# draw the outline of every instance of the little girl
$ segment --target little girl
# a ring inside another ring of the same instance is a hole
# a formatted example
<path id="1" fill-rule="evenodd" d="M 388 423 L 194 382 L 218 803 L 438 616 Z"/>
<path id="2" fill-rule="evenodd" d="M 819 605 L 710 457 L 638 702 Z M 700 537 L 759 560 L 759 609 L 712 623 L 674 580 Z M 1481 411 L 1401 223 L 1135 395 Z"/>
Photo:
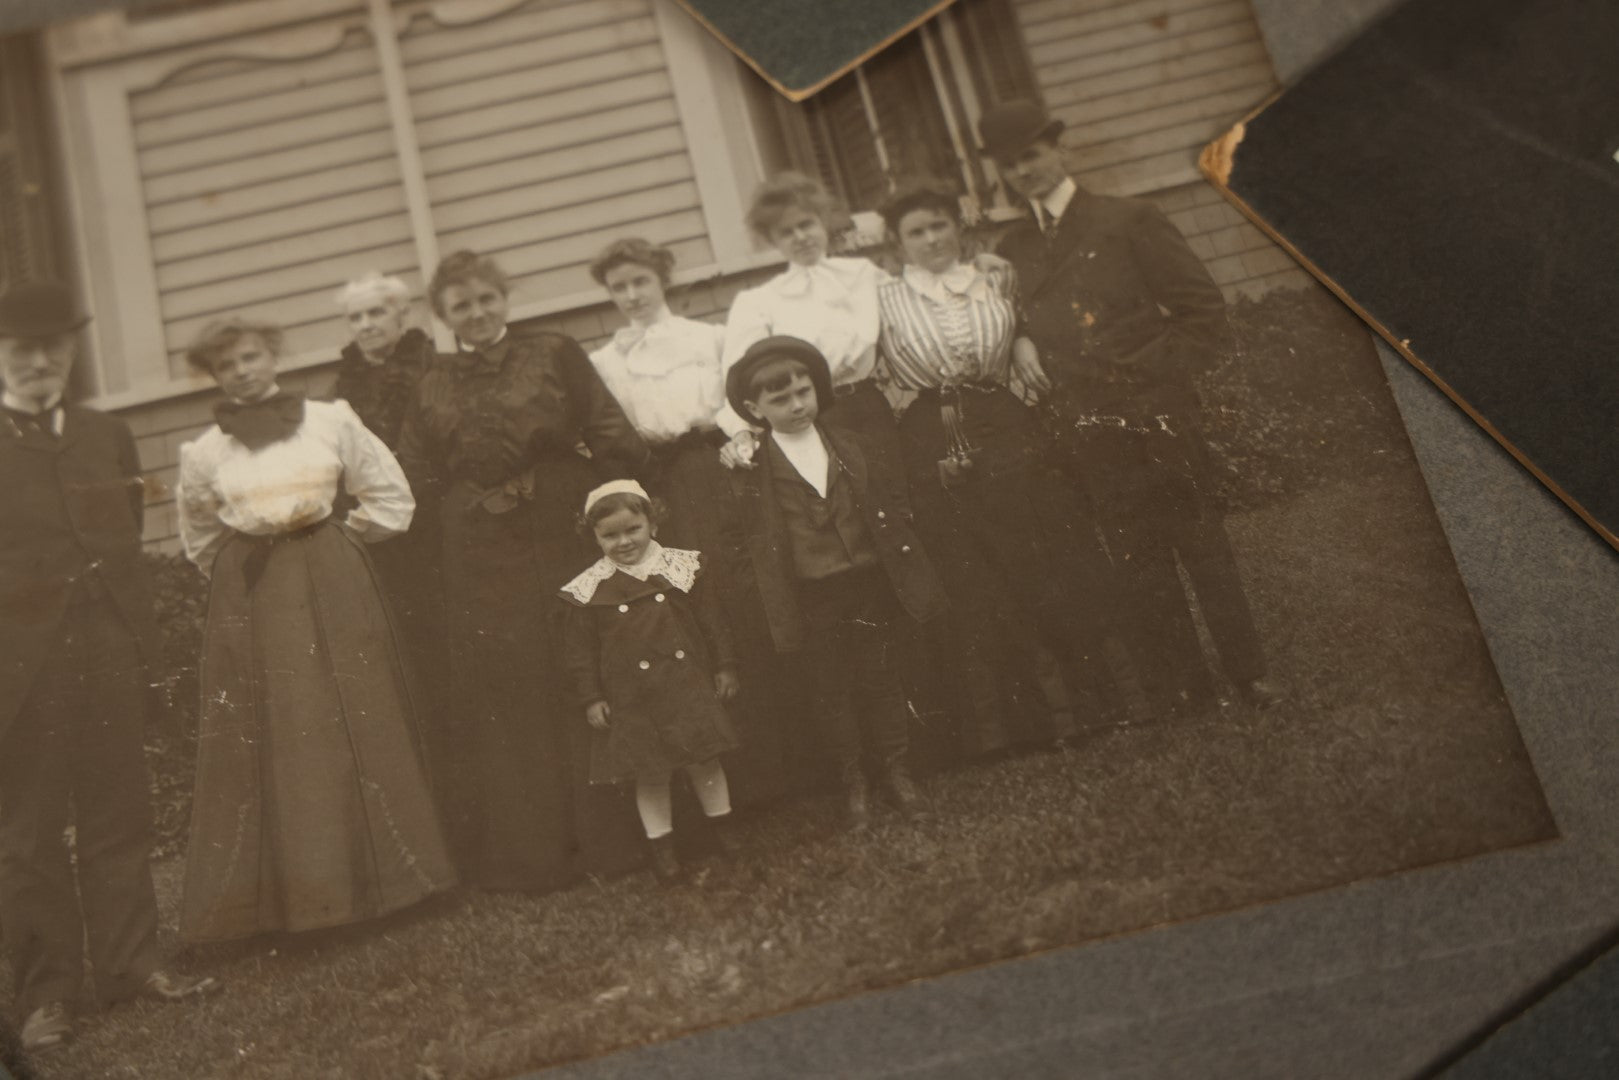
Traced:
<path id="1" fill-rule="evenodd" d="M 738 745 L 723 704 L 737 695 L 736 659 L 717 599 L 704 579 L 699 552 L 662 547 L 654 538 L 664 507 L 633 480 L 615 480 L 588 494 L 580 525 L 602 548 L 603 557 L 560 590 L 568 606 L 564 630 L 564 659 L 593 735 L 588 772 L 591 783 L 636 782 L 637 807 L 651 846 L 655 873 L 666 884 L 679 876 L 679 863 L 672 847 L 671 773 L 684 768 L 705 814 L 715 825 L 722 850 L 730 847 L 724 828 L 731 810 L 726 777 L 717 755 Z"/>

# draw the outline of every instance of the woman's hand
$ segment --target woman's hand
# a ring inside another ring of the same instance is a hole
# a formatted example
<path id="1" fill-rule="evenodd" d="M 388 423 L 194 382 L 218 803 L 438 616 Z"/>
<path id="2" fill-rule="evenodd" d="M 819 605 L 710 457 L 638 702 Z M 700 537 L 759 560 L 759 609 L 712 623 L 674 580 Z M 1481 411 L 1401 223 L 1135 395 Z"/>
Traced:
<path id="1" fill-rule="evenodd" d="M 1012 369 L 1017 378 L 1027 387 L 1044 396 L 1052 389 L 1052 382 L 1040 363 L 1038 352 L 1032 341 L 1026 337 L 1019 337 L 1012 344 Z"/>
<path id="2" fill-rule="evenodd" d="M 606 731 L 609 725 L 609 707 L 607 701 L 599 701 L 591 704 L 585 710 L 587 722 L 592 729 L 598 731 Z"/>
<path id="3" fill-rule="evenodd" d="M 715 692 L 719 700 L 728 702 L 734 699 L 740 691 L 740 685 L 739 680 L 734 670 L 727 668 L 717 672 L 714 677 Z"/>
<path id="4" fill-rule="evenodd" d="M 735 434 L 719 451 L 720 462 L 728 469 L 745 468 L 754 468 L 753 458 L 758 446 L 758 436 L 751 430 L 745 429 Z"/>

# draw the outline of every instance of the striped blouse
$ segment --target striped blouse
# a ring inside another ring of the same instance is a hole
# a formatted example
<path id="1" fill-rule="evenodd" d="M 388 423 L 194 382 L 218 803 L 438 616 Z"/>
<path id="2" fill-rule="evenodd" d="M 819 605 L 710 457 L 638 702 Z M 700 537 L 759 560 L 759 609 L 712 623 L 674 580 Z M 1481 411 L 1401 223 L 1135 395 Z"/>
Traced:
<path id="1" fill-rule="evenodd" d="M 903 275 L 886 281 L 879 288 L 880 350 L 895 384 L 905 390 L 933 389 L 952 382 L 1007 384 L 1012 344 L 1018 330 L 1015 271 L 1010 263 L 987 252 L 938 276 L 908 265 Z"/>

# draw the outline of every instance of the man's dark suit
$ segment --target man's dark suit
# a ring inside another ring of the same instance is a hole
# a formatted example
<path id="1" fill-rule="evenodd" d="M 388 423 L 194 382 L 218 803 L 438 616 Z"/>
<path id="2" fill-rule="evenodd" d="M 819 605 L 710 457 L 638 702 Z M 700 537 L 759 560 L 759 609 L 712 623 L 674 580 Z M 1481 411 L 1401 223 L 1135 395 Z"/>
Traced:
<path id="1" fill-rule="evenodd" d="M 0 517 L 0 923 L 12 961 L 20 1013 L 50 1001 L 75 999 L 81 984 L 86 939 L 100 997 L 109 1001 L 132 996 L 158 964 L 155 937 L 157 919 L 149 869 L 150 812 L 142 733 L 148 702 L 147 669 L 159 652 L 149 587 L 141 565 L 142 488 L 134 439 L 123 421 L 93 411 L 66 407 L 60 434 L 0 412 L 0 487 L 6 510 Z M 77 887 L 63 839 L 71 799 L 77 861 Z"/>
<path id="2" fill-rule="evenodd" d="M 1213 694 L 1175 565 L 1177 554 L 1191 581 L 1228 676 L 1239 686 L 1265 675 L 1264 657 L 1212 488 L 1212 471 L 1200 428 L 1201 406 L 1192 380 L 1212 364 L 1225 344 L 1227 329 L 1223 294 L 1172 222 L 1146 200 L 1098 196 L 1080 189 L 1048 236 L 1031 220 L 1016 224 L 1002 239 L 998 251 L 1018 269 L 1025 325 L 1054 384 L 1050 400 L 1061 423 L 1069 466 L 1092 500 L 1122 586 L 1123 630 L 1144 670 L 1140 674 L 1155 709 L 1202 705 Z"/>

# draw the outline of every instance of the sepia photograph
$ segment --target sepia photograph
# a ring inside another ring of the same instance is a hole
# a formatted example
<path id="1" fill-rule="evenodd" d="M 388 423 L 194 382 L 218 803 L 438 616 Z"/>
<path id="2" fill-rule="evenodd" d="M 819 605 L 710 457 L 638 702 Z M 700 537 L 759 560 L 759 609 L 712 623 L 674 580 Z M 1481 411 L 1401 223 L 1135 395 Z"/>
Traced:
<path id="1" fill-rule="evenodd" d="M 1249 0 L 957 0 L 806 100 L 789 101 L 674 0 L 142 0 L 0 34 L 0 633 L 0 1066 L 29 1078 L 505 1078 L 960 970 L 1558 837 L 1366 327 L 1199 176 L 1198 152 L 1278 88 Z"/>

